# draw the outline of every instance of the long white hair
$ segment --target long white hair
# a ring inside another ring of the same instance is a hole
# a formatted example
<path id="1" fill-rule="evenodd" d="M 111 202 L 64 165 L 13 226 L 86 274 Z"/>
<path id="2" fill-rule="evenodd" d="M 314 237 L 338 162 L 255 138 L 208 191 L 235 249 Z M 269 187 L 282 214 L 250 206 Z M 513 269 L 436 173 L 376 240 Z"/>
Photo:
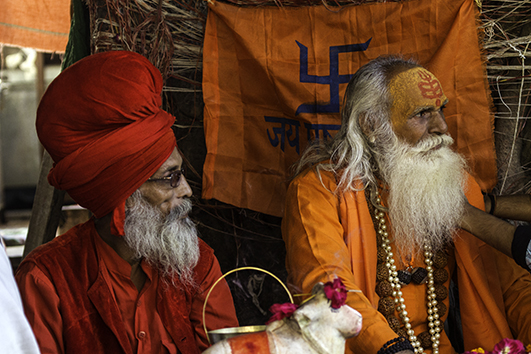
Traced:
<path id="1" fill-rule="evenodd" d="M 392 101 L 388 86 L 390 80 L 399 72 L 421 66 L 413 61 L 394 57 L 381 57 L 370 62 L 358 70 L 351 80 L 345 93 L 341 128 L 334 138 L 327 142 L 315 144 L 307 148 L 294 170 L 297 175 L 310 166 L 314 166 L 320 177 L 320 171 L 331 171 L 336 177 L 338 186 L 336 192 L 356 191 L 364 188 L 368 189 L 371 202 L 377 208 L 388 211 L 392 224 L 393 236 L 398 248 L 408 253 L 416 252 L 422 248 L 418 246 L 429 244 L 433 249 L 438 249 L 447 244 L 455 236 L 456 225 L 464 210 L 464 196 L 463 191 L 466 187 L 466 161 L 448 147 L 454 142 L 448 135 L 432 136 L 412 146 L 400 140 L 393 131 L 390 116 Z M 382 207 L 375 202 L 377 187 L 376 177 L 390 185 L 388 209 Z M 361 187 L 356 187 L 360 181 Z"/>

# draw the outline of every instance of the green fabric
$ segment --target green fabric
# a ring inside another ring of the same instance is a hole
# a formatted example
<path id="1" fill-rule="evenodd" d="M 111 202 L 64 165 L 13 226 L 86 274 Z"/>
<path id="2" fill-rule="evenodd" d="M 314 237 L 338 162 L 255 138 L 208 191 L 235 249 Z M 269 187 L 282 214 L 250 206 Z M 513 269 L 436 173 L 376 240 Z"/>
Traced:
<path id="1" fill-rule="evenodd" d="M 72 0 L 71 2 L 73 11 L 68 41 L 61 69 L 63 70 L 77 61 L 90 54 L 90 19 L 88 7 L 82 0 Z"/>

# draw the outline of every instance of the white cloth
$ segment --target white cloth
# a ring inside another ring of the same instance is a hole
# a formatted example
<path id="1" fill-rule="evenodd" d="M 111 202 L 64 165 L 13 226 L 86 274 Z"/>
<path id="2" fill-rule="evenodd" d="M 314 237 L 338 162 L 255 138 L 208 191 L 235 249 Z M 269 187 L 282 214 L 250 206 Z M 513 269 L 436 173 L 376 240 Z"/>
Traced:
<path id="1" fill-rule="evenodd" d="M 9 259 L 2 244 L 0 244 L 0 353 L 13 354 L 36 354 L 40 353 L 37 343 L 32 330 L 25 316 L 19 291 L 14 278 L 13 273 Z"/>

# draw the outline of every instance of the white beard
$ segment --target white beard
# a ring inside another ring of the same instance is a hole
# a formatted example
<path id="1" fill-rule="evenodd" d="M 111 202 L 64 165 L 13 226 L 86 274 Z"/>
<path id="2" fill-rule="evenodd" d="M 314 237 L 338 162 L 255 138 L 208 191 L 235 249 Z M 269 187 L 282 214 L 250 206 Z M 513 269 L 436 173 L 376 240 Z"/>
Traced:
<path id="1" fill-rule="evenodd" d="M 160 210 L 154 207 L 143 198 L 140 192 L 136 191 L 130 198 L 134 205 L 126 211 L 124 227 L 125 234 L 124 239 L 129 247 L 134 251 L 138 259 L 142 258 L 151 265 L 159 269 L 163 278 L 173 279 L 177 275 L 186 287 L 194 287 L 193 269 L 199 260 L 199 251 L 197 231 L 196 226 L 187 215 L 191 209 L 191 202 L 187 199 L 183 200 L 182 204 L 175 208 L 165 217 Z"/>
<path id="2" fill-rule="evenodd" d="M 393 148 L 388 149 L 384 156 L 380 155 L 379 168 L 388 184 L 390 189 L 388 205 L 394 240 L 399 251 L 408 254 L 414 254 L 420 252 L 427 243 L 435 250 L 440 249 L 452 240 L 457 228 L 457 223 L 463 214 L 465 202 L 464 191 L 466 184 L 466 162 L 460 155 L 452 151 L 449 147 L 453 142 L 452 138 L 446 135 L 442 135 L 424 140 L 413 147 L 396 139 Z M 440 144 L 442 144 L 438 150 L 430 150 Z"/>

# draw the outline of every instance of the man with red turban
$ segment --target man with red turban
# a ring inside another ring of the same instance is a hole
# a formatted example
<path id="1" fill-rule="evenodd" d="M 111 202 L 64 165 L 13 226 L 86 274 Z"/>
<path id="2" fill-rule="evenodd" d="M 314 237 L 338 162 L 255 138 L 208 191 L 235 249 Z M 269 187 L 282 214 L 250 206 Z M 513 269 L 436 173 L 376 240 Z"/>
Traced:
<path id="1" fill-rule="evenodd" d="M 39 139 L 55 161 L 47 180 L 55 187 L 66 191 L 78 203 L 95 214 L 91 219 L 33 251 L 19 266 L 16 276 L 28 319 L 33 328 L 42 353 L 200 353 L 209 345 L 203 326 L 203 306 L 207 292 L 222 275 L 219 264 L 211 248 L 198 238 L 194 223 L 189 218 L 191 189 L 184 175 L 183 159 L 178 151 L 172 128 L 174 117 L 161 109 L 162 76 L 146 58 L 133 52 L 111 51 L 90 56 L 81 60 L 64 71 L 50 84 L 38 108 L 36 125 Z M 225 282 L 220 282 L 211 294 L 205 309 L 205 321 L 208 329 L 238 326 L 230 291 Z"/>

